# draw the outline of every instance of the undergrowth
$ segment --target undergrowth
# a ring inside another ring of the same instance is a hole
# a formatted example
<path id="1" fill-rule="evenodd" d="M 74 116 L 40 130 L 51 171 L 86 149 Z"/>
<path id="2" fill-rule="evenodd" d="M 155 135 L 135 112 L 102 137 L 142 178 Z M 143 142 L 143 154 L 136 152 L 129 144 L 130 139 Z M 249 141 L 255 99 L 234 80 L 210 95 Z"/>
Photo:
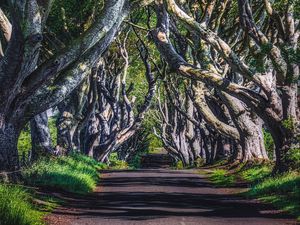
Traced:
<path id="1" fill-rule="evenodd" d="M 118 157 L 117 153 L 112 153 L 109 158 L 109 168 L 114 169 L 129 169 L 129 166 L 127 162 L 123 160 L 118 159 Z"/>
<path id="2" fill-rule="evenodd" d="M 0 184 L 0 225 L 39 225 L 43 224 L 42 219 L 43 213 L 36 210 L 34 206 L 31 202 L 31 197 L 30 193 L 24 190 L 24 188 L 12 185 L 4 184 Z"/>
<path id="3" fill-rule="evenodd" d="M 258 198 L 265 202 L 271 203 L 280 209 L 287 211 L 293 215 L 296 216 L 299 221 L 300 219 L 300 177 L 299 173 L 295 172 L 292 172 L 284 174 L 275 176 L 276 177 L 268 177 L 257 183 L 253 185 L 247 194 L 248 196 Z"/>
<path id="4" fill-rule="evenodd" d="M 295 216 L 300 220 L 300 176 L 299 171 L 293 171 L 275 176 L 272 176 L 272 164 L 254 164 L 247 166 L 242 167 L 235 170 L 217 169 L 211 171 L 210 175 L 210 179 L 215 185 L 223 187 L 234 186 L 235 181 L 241 180 L 246 181 L 249 185 L 249 190 L 244 193 L 247 196 L 253 198 L 257 198 L 265 202 L 270 203 L 277 207 L 279 209 L 286 211 Z"/>
<path id="5" fill-rule="evenodd" d="M 73 154 L 73 155 L 56 158 L 45 158 L 41 159 L 35 163 L 29 168 L 24 171 L 23 174 L 26 183 L 32 185 L 38 186 L 53 187 L 76 193 L 86 193 L 92 191 L 96 186 L 97 182 L 99 178 L 98 174 L 98 170 L 105 168 L 105 165 L 97 162 L 95 160 L 83 155 L 77 154 Z"/>
<path id="6" fill-rule="evenodd" d="M 210 179 L 215 185 L 223 187 L 227 187 L 232 186 L 235 182 L 235 176 L 231 174 L 227 173 L 229 172 L 223 169 L 216 169 L 214 170 L 213 170 L 210 176 Z"/>

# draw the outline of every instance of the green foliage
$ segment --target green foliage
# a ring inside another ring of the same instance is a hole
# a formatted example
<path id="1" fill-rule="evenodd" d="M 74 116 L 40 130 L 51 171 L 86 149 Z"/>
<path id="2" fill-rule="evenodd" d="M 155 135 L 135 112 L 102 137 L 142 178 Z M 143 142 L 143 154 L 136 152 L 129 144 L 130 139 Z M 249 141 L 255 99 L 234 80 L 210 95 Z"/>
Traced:
<path id="1" fill-rule="evenodd" d="M 281 209 L 287 211 L 296 216 L 297 216 L 300 221 L 300 177 L 299 173 L 290 173 L 284 174 L 274 177 L 270 177 L 266 179 L 252 187 L 248 194 L 250 196 L 254 197 L 259 198 L 264 201 L 269 202 Z"/>
<path id="2" fill-rule="evenodd" d="M 30 130 L 29 124 L 28 123 L 22 131 L 21 132 L 18 141 L 18 150 L 20 155 L 22 155 L 23 152 L 26 153 L 30 151 L 32 147 L 31 143 L 31 139 Z"/>
<path id="3" fill-rule="evenodd" d="M 128 169 L 129 167 L 127 162 L 122 160 L 119 160 L 118 157 L 117 153 L 112 153 L 109 158 L 109 163 L 110 161 L 109 167 L 113 169 Z"/>
<path id="4" fill-rule="evenodd" d="M 216 185 L 218 186 L 225 187 L 232 186 L 234 184 L 235 180 L 235 176 L 231 174 L 227 173 L 229 172 L 223 169 L 216 169 L 214 170 L 213 170 L 210 176 L 210 180 Z"/>
<path id="5" fill-rule="evenodd" d="M 140 151 L 136 153 L 133 157 L 128 163 L 128 166 L 134 169 L 137 169 L 141 167 L 141 160 L 142 156 L 146 153 L 144 151 Z"/>
<path id="6" fill-rule="evenodd" d="M 293 130 L 294 128 L 294 121 L 292 117 L 289 117 L 289 118 L 282 121 L 282 125 L 287 129 L 289 130 Z"/>
<path id="7" fill-rule="evenodd" d="M 55 0 L 47 22 L 47 24 L 51 31 L 57 35 L 60 40 L 65 41 L 70 41 L 70 39 L 77 37 L 85 31 L 90 25 L 92 18 L 98 15 L 103 4 L 103 1 L 95 0 L 66 0 L 62 1 L 58 0 Z"/>
<path id="8" fill-rule="evenodd" d="M 20 187 L 15 186 L 11 185 L 0 184 L 0 224 L 3 225 L 43 225 L 42 218 L 43 214 L 40 212 L 38 212 L 30 202 L 31 197 L 29 193 L 25 191 Z"/>
<path id="9" fill-rule="evenodd" d="M 290 163 L 290 168 L 297 170 L 299 170 L 300 168 L 300 149 L 298 148 L 293 148 L 295 149 L 290 149 L 285 156 L 287 160 L 286 161 Z"/>
<path id="10" fill-rule="evenodd" d="M 204 161 L 206 160 L 200 157 L 196 159 L 195 162 L 195 167 L 198 168 L 205 165 L 206 162 Z"/>
<path id="11" fill-rule="evenodd" d="M 276 0 L 275 2 L 274 0 L 273 8 L 277 11 L 281 13 L 285 13 L 286 11 L 287 5 L 293 5 L 294 9 L 294 15 L 296 20 L 296 18 L 299 19 L 300 17 L 300 1 L 298 0 Z"/>
<path id="12" fill-rule="evenodd" d="M 179 169 L 184 169 L 184 165 L 182 161 L 180 160 L 178 161 L 177 161 L 175 165 L 175 169 L 181 170 Z"/>
<path id="13" fill-rule="evenodd" d="M 267 130 L 263 129 L 264 144 L 267 152 L 270 159 L 273 159 L 274 149 L 275 148 L 274 141 L 271 135 Z"/>
<path id="14" fill-rule="evenodd" d="M 48 125 L 49 127 L 50 133 L 52 144 L 54 147 L 57 143 L 57 132 L 56 121 L 56 117 L 50 117 L 48 121 Z"/>
<path id="15" fill-rule="evenodd" d="M 32 148 L 31 141 L 30 127 L 28 123 L 22 131 L 21 132 L 18 141 L 18 149 L 20 156 L 24 151 L 24 153 L 28 153 L 31 149 Z M 55 146 L 57 142 L 57 135 L 56 118 L 54 117 L 50 117 L 48 123 L 48 124 L 50 131 L 51 138 L 53 146 Z"/>
<path id="16" fill-rule="evenodd" d="M 150 141 L 149 146 L 149 151 L 154 151 L 154 150 L 162 147 L 163 145 L 161 139 L 160 139 L 156 136 L 154 134 L 150 134 L 149 137 Z"/>
<path id="17" fill-rule="evenodd" d="M 270 52 L 272 48 L 272 44 L 270 43 L 266 43 L 268 44 L 264 44 L 260 47 L 260 51 L 256 53 L 253 54 L 253 57 L 250 58 L 249 63 L 251 67 L 252 70 L 257 72 L 261 73 L 265 72 L 266 68 L 265 62 L 266 64 L 266 58 L 267 56 Z"/>
<path id="18" fill-rule="evenodd" d="M 42 186 L 46 186 L 58 188 L 72 192 L 77 193 L 86 193 L 92 191 L 96 186 L 97 182 L 99 178 L 98 174 L 98 170 L 105 168 L 105 165 L 97 162 L 89 157 L 78 154 L 74 154 L 70 156 L 66 156 L 58 158 L 44 158 L 33 164 L 33 166 L 25 170 L 23 174 L 26 183 L 33 185 Z"/>

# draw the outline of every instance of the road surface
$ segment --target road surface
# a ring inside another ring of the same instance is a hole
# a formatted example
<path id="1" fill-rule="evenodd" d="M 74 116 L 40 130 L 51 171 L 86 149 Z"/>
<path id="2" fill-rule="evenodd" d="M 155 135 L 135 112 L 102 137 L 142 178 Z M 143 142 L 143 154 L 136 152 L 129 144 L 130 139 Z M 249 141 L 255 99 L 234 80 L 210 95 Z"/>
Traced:
<path id="1" fill-rule="evenodd" d="M 86 196 L 75 195 L 64 193 L 56 194 L 57 197 L 65 201 L 62 207 L 58 208 L 46 218 L 47 223 L 53 225 L 168 225 L 251 225 L 288 225 L 297 224 L 295 220 L 286 215 L 285 216 L 268 205 L 252 200 L 247 200 L 237 195 L 241 191 L 241 188 L 217 188 L 211 185 L 204 175 L 199 175 L 192 171 L 178 171 L 167 169 L 143 169 L 145 170 L 125 171 L 103 171 L 100 183 L 95 192 Z"/>

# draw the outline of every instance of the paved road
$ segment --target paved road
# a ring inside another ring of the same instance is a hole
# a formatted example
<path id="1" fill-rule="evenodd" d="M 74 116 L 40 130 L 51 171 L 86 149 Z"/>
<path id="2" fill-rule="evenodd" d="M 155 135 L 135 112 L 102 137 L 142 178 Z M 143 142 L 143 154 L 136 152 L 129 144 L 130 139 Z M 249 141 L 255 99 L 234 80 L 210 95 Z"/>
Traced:
<path id="1" fill-rule="evenodd" d="M 160 169 L 145 169 L 147 170 L 127 171 L 109 171 L 102 173 L 102 177 L 100 185 L 95 192 L 87 196 L 73 196 L 69 194 L 57 194 L 57 196 L 65 201 L 64 207 L 59 208 L 52 214 L 47 217 L 48 224 L 55 225 L 142 225 L 226 225 L 224 224 L 237 225 L 252 224 L 259 225 L 278 225 L 297 224 L 295 220 L 291 219 L 266 205 L 253 201 L 246 200 L 237 196 L 240 188 L 215 188 L 207 181 L 203 175 L 198 175 L 190 171 L 176 171 Z"/>

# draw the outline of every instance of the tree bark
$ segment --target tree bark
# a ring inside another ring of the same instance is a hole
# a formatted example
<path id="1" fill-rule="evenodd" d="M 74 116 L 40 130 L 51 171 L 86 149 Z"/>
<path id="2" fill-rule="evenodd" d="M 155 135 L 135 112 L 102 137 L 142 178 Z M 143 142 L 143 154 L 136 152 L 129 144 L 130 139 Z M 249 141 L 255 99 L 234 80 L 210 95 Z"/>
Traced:
<path id="1" fill-rule="evenodd" d="M 19 163 L 17 145 L 20 132 L 21 128 L 11 123 L 6 123 L 4 124 L 3 124 L 0 130 L 0 171 L 15 171 L 19 169 Z"/>
<path id="2" fill-rule="evenodd" d="M 30 122 L 31 139 L 32 147 L 32 159 L 34 160 L 38 159 L 39 156 L 47 154 L 52 154 L 54 150 L 52 144 L 52 143 L 49 126 L 48 125 L 48 117 L 47 112 L 44 112 L 40 114 L 35 116 Z"/>

